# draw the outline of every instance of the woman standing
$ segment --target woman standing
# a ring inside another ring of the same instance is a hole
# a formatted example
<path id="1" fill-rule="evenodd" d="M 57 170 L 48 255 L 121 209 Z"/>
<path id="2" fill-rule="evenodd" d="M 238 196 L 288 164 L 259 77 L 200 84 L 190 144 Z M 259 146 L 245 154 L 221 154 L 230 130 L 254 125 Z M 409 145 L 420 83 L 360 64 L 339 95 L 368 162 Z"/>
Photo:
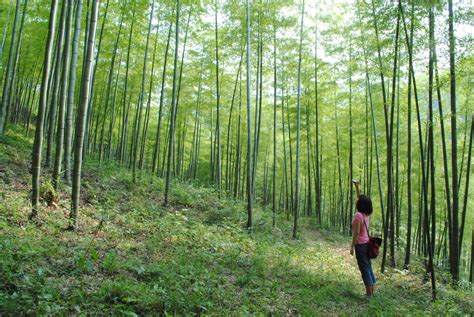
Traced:
<path id="1" fill-rule="evenodd" d="M 373 212 L 372 201 L 368 196 L 363 195 L 359 195 L 359 191 L 358 182 L 355 182 L 358 198 L 356 205 L 357 212 L 354 215 L 352 223 L 352 242 L 350 252 L 352 256 L 355 250 L 357 262 L 359 267 L 366 290 L 366 296 L 371 297 L 374 293 L 374 288 L 376 281 L 372 268 L 370 259 L 368 253 L 368 244 L 369 240 L 368 229 L 370 221 L 370 216 Z"/>

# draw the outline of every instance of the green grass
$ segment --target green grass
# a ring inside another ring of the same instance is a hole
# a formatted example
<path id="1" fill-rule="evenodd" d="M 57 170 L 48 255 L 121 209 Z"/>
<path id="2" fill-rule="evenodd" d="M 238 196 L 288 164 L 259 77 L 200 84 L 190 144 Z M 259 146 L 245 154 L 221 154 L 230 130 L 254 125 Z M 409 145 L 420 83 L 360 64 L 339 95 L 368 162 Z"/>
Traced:
<path id="1" fill-rule="evenodd" d="M 271 228 L 271 211 L 256 207 L 254 233 L 247 233 L 244 227 L 246 217 L 244 204 L 239 201 L 218 198 L 213 190 L 178 181 L 173 183 L 170 207 L 163 207 L 163 180 L 143 175 L 135 185 L 130 173 L 111 162 L 100 164 L 90 159 L 85 163 L 78 232 L 65 231 L 68 221 L 70 187 L 61 188 L 59 204 L 53 207 L 42 207 L 37 225 L 28 222 L 30 186 L 29 162 L 31 142 L 12 130 L 0 142 L 0 315 L 121 315 L 125 316 L 170 314 L 187 315 L 199 314 L 222 315 L 272 314 L 277 315 L 390 315 L 449 314 L 470 315 L 474 310 L 473 293 L 465 289 L 454 290 L 445 285 L 439 285 L 439 300 L 431 302 L 429 283 L 423 283 L 423 274 L 392 270 L 381 276 L 378 261 L 374 263 L 378 280 L 377 296 L 369 301 L 364 297 L 363 286 L 355 261 L 348 253 L 349 238 L 327 231 L 317 231 L 309 220 L 302 219 L 301 235 L 298 240 L 291 239 L 291 224 L 285 221 L 285 215 L 278 215 L 278 228 Z"/>

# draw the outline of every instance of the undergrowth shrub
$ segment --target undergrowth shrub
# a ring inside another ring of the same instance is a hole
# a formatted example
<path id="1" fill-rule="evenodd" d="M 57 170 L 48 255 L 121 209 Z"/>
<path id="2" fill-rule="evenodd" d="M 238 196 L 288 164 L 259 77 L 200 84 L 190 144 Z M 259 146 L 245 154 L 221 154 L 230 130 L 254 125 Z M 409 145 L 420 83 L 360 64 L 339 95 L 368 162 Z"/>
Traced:
<path id="1" fill-rule="evenodd" d="M 59 196 L 53 186 L 50 182 L 44 182 L 40 187 L 40 200 L 44 202 L 49 207 L 56 206 L 59 200 Z"/>

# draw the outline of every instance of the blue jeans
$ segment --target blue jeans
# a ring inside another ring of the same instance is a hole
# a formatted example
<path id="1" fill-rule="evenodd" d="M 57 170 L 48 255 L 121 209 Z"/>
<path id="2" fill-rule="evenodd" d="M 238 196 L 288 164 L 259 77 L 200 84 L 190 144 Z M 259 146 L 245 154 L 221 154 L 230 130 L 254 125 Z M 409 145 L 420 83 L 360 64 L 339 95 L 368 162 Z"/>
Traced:
<path id="1" fill-rule="evenodd" d="M 368 255 L 368 244 L 367 243 L 363 244 L 355 244 L 355 250 L 357 262 L 365 285 L 370 286 L 375 285 L 376 281 L 371 265 L 371 260 Z"/>

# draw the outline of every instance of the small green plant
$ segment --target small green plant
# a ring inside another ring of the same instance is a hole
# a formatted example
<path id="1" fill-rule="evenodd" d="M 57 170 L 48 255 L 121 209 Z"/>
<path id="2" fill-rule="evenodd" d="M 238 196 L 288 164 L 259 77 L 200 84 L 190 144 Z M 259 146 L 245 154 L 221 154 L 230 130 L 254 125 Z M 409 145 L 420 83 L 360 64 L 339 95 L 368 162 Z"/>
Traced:
<path id="1" fill-rule="evenodd" d="M 40 190 L 40 200 L 47 204 L 48 207 L 56 206 L 59 200 L 59 196 L 53 186 L 50 182 L 46 182 L 41 185 Z"/>
<path id="2" fill-rule="evenodd" d="M 83 253 L 78 255 L 75 259 L 76 272 L 79 272 L 92 273 L 94 269 L 95 263 L 97 262 L 98 258 L 97 252 L 93 247 L 89 248 L 88 252 Z"/>
<path id="3" fill-rule="evenodd" d="M 118 256 L 117 251 L 113 250 L 107 253 L 104 257 L 102 264 L 103 269 L 109 273 L 113 273 L 117 272 L 119 267 Z"/>

